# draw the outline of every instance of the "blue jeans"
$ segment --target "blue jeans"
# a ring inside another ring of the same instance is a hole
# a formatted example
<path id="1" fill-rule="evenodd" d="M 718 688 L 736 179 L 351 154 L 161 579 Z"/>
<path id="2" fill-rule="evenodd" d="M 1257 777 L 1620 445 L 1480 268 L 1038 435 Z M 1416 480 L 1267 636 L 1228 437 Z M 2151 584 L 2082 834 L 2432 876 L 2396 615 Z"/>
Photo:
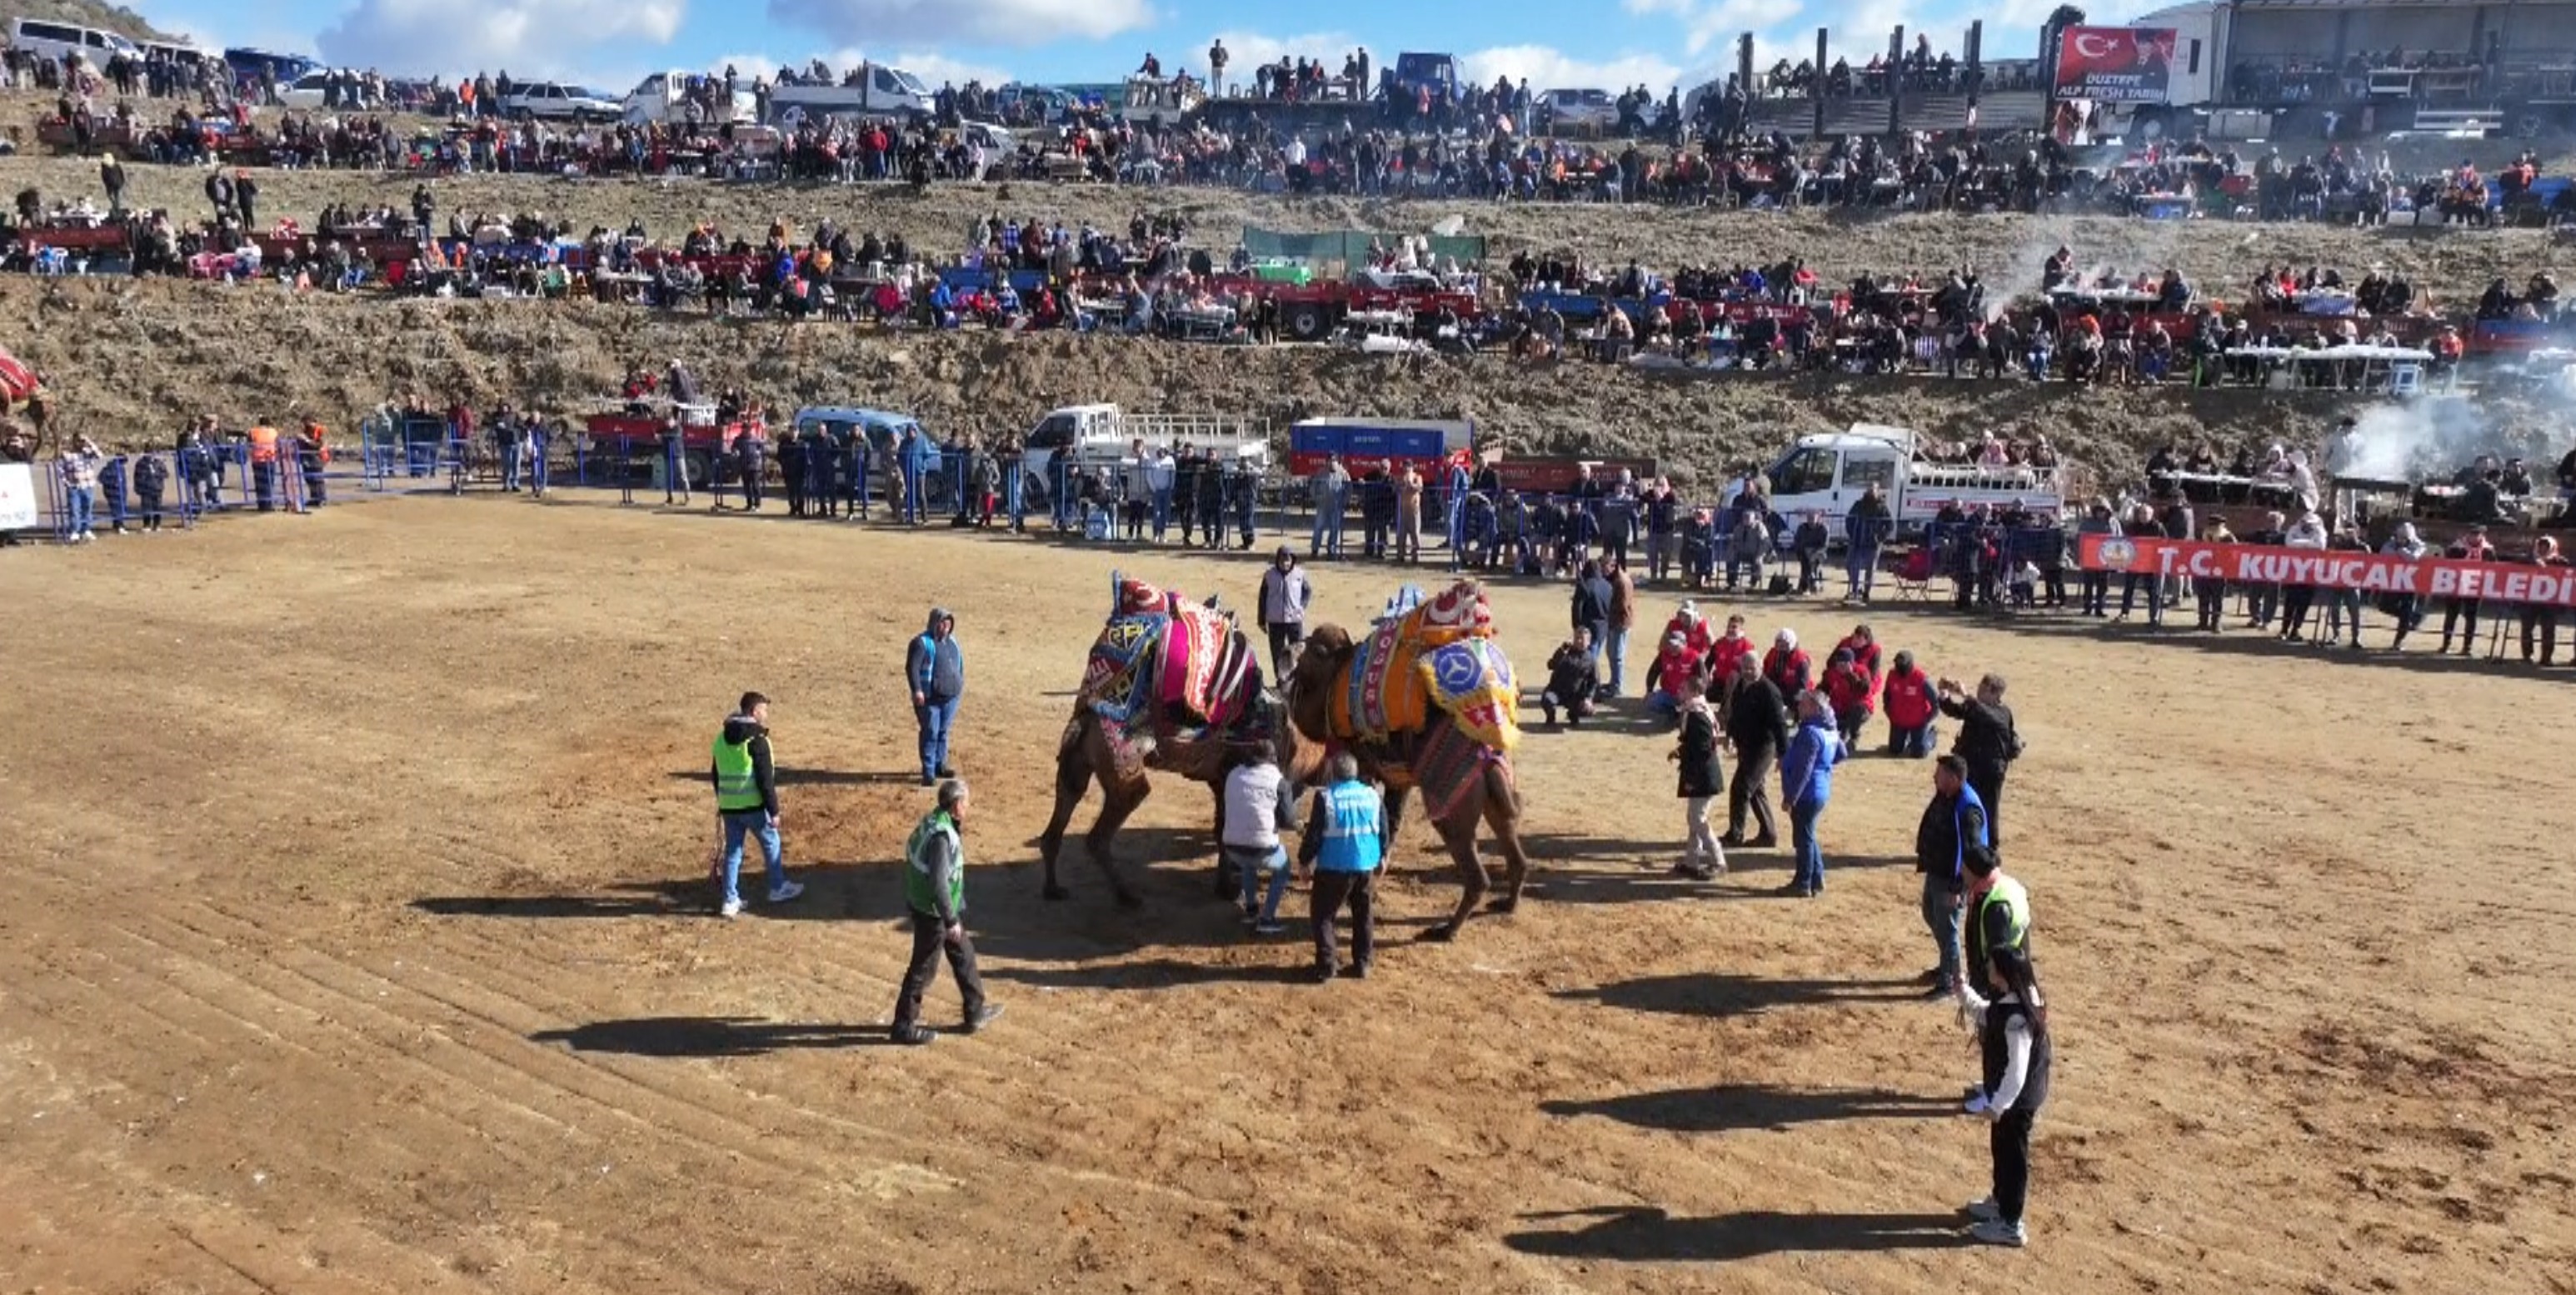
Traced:
<path id="1" fill-rule="evenodd" d="M 901 520 L 908 524 L 917 524 L 925 519 L 922 492 L 922 472 L 918 467 L 907 465 L 902 471 L 902 482 L 904 495 Z"/>
<path id="2" fill-rule="evenodd" d="M 1266 893 L 1257 912 L 1257 920 L 1263 923 L 1273 923 L 1290 878 L 1289 859 L 1283 846 L 1273 844 L 1265 855 L 1255 847 L 1224 846 L 1222 851 L 1239 872 L 1241 901 L 1247 912 L 1254 909 L 1256 893 L 1260 891 L 1259 873 L 1266 869 L 1271 873 Z"/>
<path id="3" fill-rule="evenodd" d="M 94 505 L 93 491 L 87 487 L 67 487 L 66 499 L 69 534 L 74 537 L 89 533 L 92 525 Z"/>
<path id="4" fill-rule="evenodd" d="M 1824 861 L 1816 834 L 1817 825 L 1824 808 L 1823 801 L 1810 800 L 1794 802 L 1788 807 L 1792 830 L 1793 858 L 1795 865 L 1794 884 L 1820 892 L 1824 883 Z"/>
<path id="5" fill-rule="evenodd" d="M 1624 695 L 1624 674 L 1629 630 L 1622 628 L 1612 628 L 1607 630 L 1604 647 L 1607 659 L 1609 692 L 1614 695 Z"/>
<path id="6" fill-rule="evenodd" d="M 1887 751 L 1892 755 L 1915 758 L 1925 758 L 1933 756 L 1937 742 L 1937 723 L 1928 722 L 1912 729 L 1891 725 Z"/>
<path id="7" fill-rule="evenodd" d="M 1958 902 L 1961 893 L 1950 888 L 1948 879 L 1925 873 L 1922 895 L 1922 911 L 1924 919 L 1936 942 L 1941 983 L 1946 986 L 1957 980 L 1962 969 L 1962 910 Z"/>
<path id="8" fill-rule="evenodd" d="M 786 882 L 780 835 L 763 810 L 721 814 L 724 838 L 722 869 L 723 899 L 730 902 L 739 900 L 738 882 L 746 835 L 756 837 L 763 852 L 768 882 L 774 891 Z"/>
<path id="9" fill-rule="evenodd" d="M 518 490 L 521 480 L 521 446 L 515 443 L 505 442 L 500 446 L 503 488 L 508 491 Z"/>
<path id="10" fill-rule="evenodd" d="M 1310 556 L 1322 555 L 1337 558 L 1341 555 L 1343 520 L 1343 509 L 1338 502 L 1321 505 L 1316 512 L 1310 544 Z"/>
<path id="11" fill-rule="evenodd" d="M 529 467 L 529 484 L 535 492 L 543 493 L 548 487 L 547 445 L 543 442 L 537 442 L 531 445 Z"/>
<path id="12" fill-rule="evenodd" d="M 1847 593 L 1866 599 L 1872 593 L 1875 572 L 1879 559 L 1879 550 L 1874 547 L 1865 549 L 1856 547 L 1848 551 L 1847 574 Z"/>
<path id="13" fill-rule="evenodd" d="M 1012 465 L 1004 476 L 1005 509 L 1012 529 L 1016 531 L 1021 528 L 1024 518 L 1022 469 L 1017 465 Z"/>
<path id="14" fill-rule="evenodd" d="M 950 736 L 961 699 L 952 697 L 944 700 L 932 700 L 915 708 L 920 732 L 919 750 L 923 777 L 928 780 L 939 776 L 939 771 L 948 766 Z"/>
<path id="15" fill-rule="evenodd" d="M 1153 535 L 1158 542 L 1164 538 L 1171 513 L 1173 498 L 1172 486 L 1154 487 L 1151 497 L 1151 512 Z"/>

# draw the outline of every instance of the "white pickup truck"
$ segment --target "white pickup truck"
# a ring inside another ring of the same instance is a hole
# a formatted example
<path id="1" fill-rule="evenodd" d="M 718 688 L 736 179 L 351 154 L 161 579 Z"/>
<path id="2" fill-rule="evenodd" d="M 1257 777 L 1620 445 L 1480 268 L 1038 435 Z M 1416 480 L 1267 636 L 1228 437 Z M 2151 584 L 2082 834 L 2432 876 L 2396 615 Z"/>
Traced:
<path id="1" fill-rule="evenodd" d="M 1213 453 L 1220 461 L 1242 464 L 1257 473 L 1266 473 L 1274 458 L 1268 428 L 1254 419 L 1219 415 L 1128 413 L 1111 403 L 1060 408 L 1049 413 L 1029 432 L 1024 447 L 1023 472 L 1040 483 L 1053 483 L 1057 464 L 1088 471 L 1113 471 L 1135 460 L 1134 446 L 1140 441 L 1147 447 L 1178 453 L 1183 450 Z"/>
<path id="2" fill-rule="evenodd" d="M 929 116 L 935 109 L 935 93 L 914 74 L 899 68 L 866 63 L 835 84 L 823 84 L 806 81 L 784 81 L 774 84 L 770 94 L 771 119 L 783 120 L 792 112 L 807 117 L 859 115 L 916 118 Z"/>
<path id="3" fill-rule="evenodd" d="M 710 124 L 750 124 L 756 119 L 757 97 L 748 89 L 736 89 L 727 104 L 722 78 L 680 71 L 665 71 L 648 74 L 622 101 L 625 122 L 636 125 L 648 124 L 683 125 L 695 121 Z M 696 103 L 699 115 L 693 119 L 690 108 Z"/>
<path id="4" fill-rule="evenodd" d="M 1869 486 L 1875 485 L 1890 510 L 1898 535 L 1921 531 L 1947 504 L 1997 506 L 2010 503 L 2055 516 L 2063 515 L 2062 468 L 2019 465 L 1934 464 L 1915 460 L 1919 435 L 1906 429 L 1873 424 L 1856 424 L 1847 432 L 1803 436 L 1768 471 L 1772 512 L 1792 525 L 1809 512 L 1822 512 L 1837 545 L 1845 541 L 1845 515 Z"/>

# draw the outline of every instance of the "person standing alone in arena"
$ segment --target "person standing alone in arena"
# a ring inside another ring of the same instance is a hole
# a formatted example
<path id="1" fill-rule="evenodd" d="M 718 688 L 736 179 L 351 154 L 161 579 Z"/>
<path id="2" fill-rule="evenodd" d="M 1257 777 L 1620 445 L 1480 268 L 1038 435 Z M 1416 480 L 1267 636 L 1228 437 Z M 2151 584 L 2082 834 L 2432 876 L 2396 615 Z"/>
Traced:
<path id="1" fill-rule="evenodd" d="M 769 885 L 768 902 L 785 903 L 801 895 L 803 886 L 786 878 L 779 829 L 779 807 L 772 750 L 766 726 L 770 702 L 759 692 L 746 692 L 714 744 L 710 771 L 723 833 L 722 851 L 715 870 L 722 892 L 718 911 L 722 917 L 736 917 L 743 907 L 737 886 L 746 837 L 756 838 L 762 847 Z"/>
<path id="2" fill-rule="evenodd" d="M 964 927 L 965 909 L 963 832 L 972 799 L 966 782 L 952 779 L 939 784 L 936 807 L 919 822 L 906 843 L 905 893 L 913 927 L 912 953 L 900 987 L 890 1036 L 897 1044 L 920 1045 L 934 1041 L 936 1033 L 919 1025 L 920 1006 L 944 953 L 964 999 L 961 1033 L 975 1034 L 1001 1015 L 1000 1007 L 988 1002 L 980 977 L 975 949 Z"/>
<path id="3" fill-rule="evenodd" d="M 1271 569 L 1264 573 L 1258 607 L 1258 623 L 1268 637 L 1273 680 L 1284 680 L 1305 637 L 1305 615 L 1312 596 L 1311 584 L 1289 546 L 1281 544 L 1275 552 Z"/>
<path id="4" fill-rule="evenodd" d="M 938 779 L 955 776 L 949 757 L 949 742 L 964 686 L 962 652 L 954 637 L 955 618 L 944 608 L 931 609 L 924 632 L 913 640 L 907 654 L 906 677 L 918 725 L 922 787 L 934 786 Z"/>

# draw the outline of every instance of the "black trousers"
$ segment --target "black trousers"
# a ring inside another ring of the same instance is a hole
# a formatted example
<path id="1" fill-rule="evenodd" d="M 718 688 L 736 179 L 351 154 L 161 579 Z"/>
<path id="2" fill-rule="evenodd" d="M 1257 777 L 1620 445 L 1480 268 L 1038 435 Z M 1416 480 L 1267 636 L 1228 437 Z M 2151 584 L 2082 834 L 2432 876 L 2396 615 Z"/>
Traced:
<path id="1" fill-rule="evenodd" d="M 1352 872 L 1317 869 L 1313 876 L 1311 919 L 1317 967 L 1326 970 L 1337 969 L 1336 920 L 1346 902 L 1353 917 L 1353 966 L 1366 969 L 1373 960 L 1373 885 L 1376 871 Z"/>
<path id="2" fill-rule="evenodd" d="M 1993 1167 L 1993 1197 L 2003 1220 L 2017 1224 L 2023 1220 L 2029 1180 L 2029 1147 L 2035 1112 L 2025 1108 L 2016 1108 L 1991 1121 L 1990 1139 Z"/>
<path id="3" fill-rule="evenodd" d="M 960 990 L 964 1006 L 964 1019 L 971 1021 L 984 1005 L 985 997 L 971 936 L 962 935 L 954 945 L 944 940 L 944 929 L 937 916 L 916 911 L 913 915 L 913 945 L 911 957 L 899 991 L 893 1025 L 894 1033 L 904 1033 L 917 1024 L 922 1000 L 936 975 L 943 952 Z"/>
<path id="4" fill-rule="evenodd" d="M 2106 614 L 2106 610 L 2109 576 L 2107 572 L 2087 571 L 2082 574 L 2082 609 L 2085 614 L 2099 617 Z"/>
<path id="5" fill-rule="evenodd" d="M 2442 632 L 2443 638 L 2442 649 L 2448 651 L 2456 628 L 2464 624 L 2461 649 L 2462 655 L 2468 655 L 2472 650 L 2478 631 L 2480 604 L 2478 599 L 2448 598 L 2445 602 Z"/>
<path id="6" fill-rule="evenodd" d="M 1997 850 L 2001 849 L 2000 810 L 2006 769 L 1971 763 L 1968 768 L 1966 780 L 1985 808 L 1990 843 Z"/>
<path id="7" fill-rule="evenodd" d="M 1777 834 L 1769 788 L 1777 754 L 1768 750 L 1739 759 L 1729 786 L 1728 836 L 1741 839 L 1748 812 L 1757 824 L 1760 838 L 1775 838 Z"/>
<path id="8" fill-rule="evenodd" d="M 2526 663 L 2534 660 L 2535 642 L 2538 646 L 2538 661 L 2542 664 L 2553 664 L 2557 642 L 2557 612 L 2553 609 L 2527 604 L 2519 611 L 2521 657 Z"/>
<path id="9" fill-rule="evenodd" d="M 2316 594 L 2315 586 L 2294 584 L 2283 586 L 2283 632 L 2286 637 L 2296 637 L 2303 631 Z"/>
<path id="10" fill-rule="evenodd" d="M 1303 623 L 1273 623 L 1266 628 L 1275 680 L 1284 680 L 1292 655 L 1305 636 Z"/>
<path id="11" fill-rule="evenodd" d="M 761 464 L 746 461 L 741 467 L 742 485 L 746 508 L 758 509 L 763 501 L 764 471 Z"/>

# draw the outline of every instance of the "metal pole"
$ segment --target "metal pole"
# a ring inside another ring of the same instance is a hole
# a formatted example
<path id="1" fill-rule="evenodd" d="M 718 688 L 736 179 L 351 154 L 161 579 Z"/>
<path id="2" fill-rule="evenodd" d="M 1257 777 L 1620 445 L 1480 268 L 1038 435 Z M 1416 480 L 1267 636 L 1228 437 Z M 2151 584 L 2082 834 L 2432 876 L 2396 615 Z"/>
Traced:
<path id="1" fill-rule="evenodd" d="M 1810 88 L 1811 108 L 1811 142 L 1823 139 L 1826 114 L 1825 97 L 1828 46 L 1828 30 L 1820 26 L 1816 32 L 1815 51 Z"/>
<path id="2" fill-rule="evenodd" d="M 1904 41 L 1907 29 L 1901 23 L 1894 27 L 1891 35 L 1886 75 L 1888 79 L 1887 134 L 1892 138 L 1900 133 L 1905 84 Z"/>

